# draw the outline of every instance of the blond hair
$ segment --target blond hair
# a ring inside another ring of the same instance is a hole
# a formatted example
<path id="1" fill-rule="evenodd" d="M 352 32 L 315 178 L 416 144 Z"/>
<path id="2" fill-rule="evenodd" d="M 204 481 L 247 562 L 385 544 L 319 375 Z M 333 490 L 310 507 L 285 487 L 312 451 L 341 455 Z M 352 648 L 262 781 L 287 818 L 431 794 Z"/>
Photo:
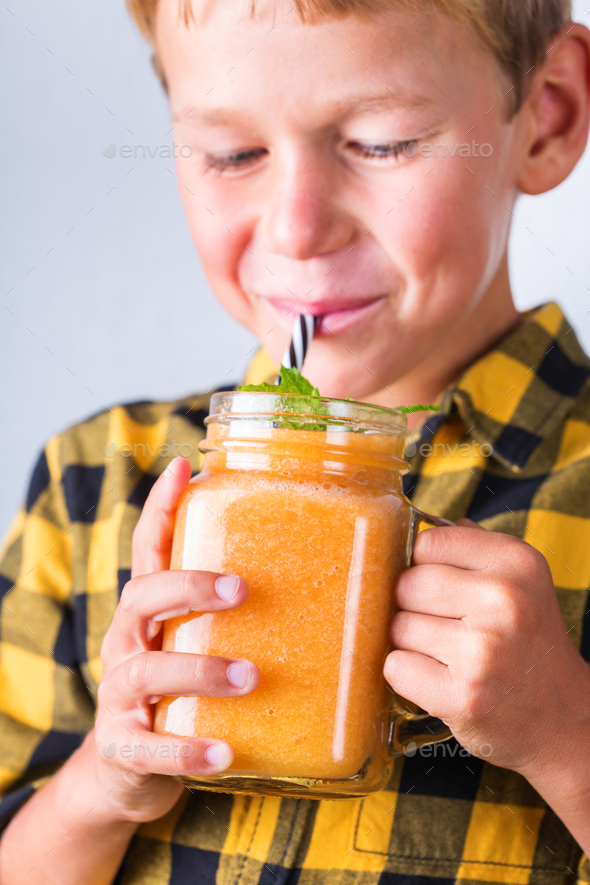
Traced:
<path id="1" fill-rule="evenodd" d="M 372 13 L 383 13 L 395 7 L 416 10 L 438 9 L 462 21 L 470 22 L 496 57 L 510 85 L 508 92 L 509 113 L 513 114 L 520 108 L 525 97 L 531 71 L 544 57 L 549 48 L 549 42 L 571 19 L 572 0 L 304 0 L 292 0 L 302 21 L 311 21 L 315 15 L 340 18 L 349 14 L 364 15 Z M 127 0 L 127 5 L 144 36 L 155 49 L 154 28 L 158 0 Z M 186 25 L 192 17 L 191 0 L 178 0 Z M 154 60 L 157 72 L 163 77 L 156 54 Z M 254 15 L 255 0 L 250 0 L 251 10 Z"/>

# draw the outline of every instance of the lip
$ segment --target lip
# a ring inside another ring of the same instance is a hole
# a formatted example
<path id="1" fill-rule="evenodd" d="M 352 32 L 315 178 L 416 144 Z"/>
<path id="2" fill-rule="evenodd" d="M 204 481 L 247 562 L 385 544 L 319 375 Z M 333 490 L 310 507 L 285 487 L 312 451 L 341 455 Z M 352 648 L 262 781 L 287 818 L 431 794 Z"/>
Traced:
<path id="1" fill-rule="evenodd" d="M 337 302 L 327 300 L 310 305 L 294 304 L 285 300 L 265 298 L 260 299 L 267 304 L 282 326 L 291 331 L 294 315 L 298 313 L 308 313 L 321 318 L 316 331 L 316 336 L 336 334 L 349 328 L 359 322 L 363 321 L 372 311 L 377 309 L 385 299 L 385 295 L 375 296 L 375 297 L 347 305 Z"/>

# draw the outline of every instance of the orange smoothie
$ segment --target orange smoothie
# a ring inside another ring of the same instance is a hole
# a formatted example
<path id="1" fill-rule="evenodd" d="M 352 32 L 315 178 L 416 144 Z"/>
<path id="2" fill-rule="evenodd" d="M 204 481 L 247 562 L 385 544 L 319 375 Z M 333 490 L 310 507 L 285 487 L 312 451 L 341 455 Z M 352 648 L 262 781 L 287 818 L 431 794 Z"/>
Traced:
<path id="1" fill-rule="evenodd" d="M 243 575 L 250 589 L 246 603 L 234 611 L 193 615 L 168 621 L 164 627 L 163 649 L 250 659 L 258 665 L 262 676 L 258 689 L 243 698 L 187 697 L 161 699 L 156 708 L 155 732 L 207 736 L 228 740 L 235 750 L 235 760 L 227 774 L 324 779 L 352 778 L 371 762 L 386 767 L 387 721 L 392 697 L 381 672 L 388 649 L 388 627 L 392 612 L 392 590 L 403 567 L 410 509 L 400 490 L 401 475 L 388 462 L 401 457 L 401 441 L 376 434 L 276 429 L 258 433 L 249 445 L 207 455 L 204 471 L 192 481 L 179 506 L 171 568 L 200 569 Z"/>

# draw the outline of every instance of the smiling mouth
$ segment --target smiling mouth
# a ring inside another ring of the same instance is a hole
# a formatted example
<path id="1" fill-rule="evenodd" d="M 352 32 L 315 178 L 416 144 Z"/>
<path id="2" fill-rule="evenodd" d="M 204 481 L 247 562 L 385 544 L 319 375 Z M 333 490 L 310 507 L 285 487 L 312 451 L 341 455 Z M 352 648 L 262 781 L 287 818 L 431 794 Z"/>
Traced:
<path id="1" fill-rule="evenodd" d="M 327 301 L 315 304 L 313 306 L 297 304 L 277 299 L 261 298 L 268 306 L 282 326 L 290 332 L 296 315 L 300 313 L 307 313 L 321 318 L 316 329 L 316 336 L 336 334 L 349 328 L 358 323 L 363 321 L 382 304 L 386 296 L 377 296 L 371 299 L 345 306 L 334 302 Z"/>

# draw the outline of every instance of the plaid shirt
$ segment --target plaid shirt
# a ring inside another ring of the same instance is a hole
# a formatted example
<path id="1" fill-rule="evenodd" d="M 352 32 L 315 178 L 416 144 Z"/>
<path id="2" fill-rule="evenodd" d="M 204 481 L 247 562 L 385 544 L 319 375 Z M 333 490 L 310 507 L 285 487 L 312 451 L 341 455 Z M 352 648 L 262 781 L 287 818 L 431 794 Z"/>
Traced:
<path id="1" fill-rule="evenodd" d="M 165 817 L 138 827 L 116 880 L 121 885 L 294 883 L 332 885 L 450 885 L 455 882 L 548 885 L 589 881 L 590 864 L 562 823 L 521 776 L 469 755 L 452 740 L 427 756 L 399 757 L 388 788 L 367 798 L 336 801 L 246 797 L 187 790 Z M 34 470 L 25 508 L 16 518 L 1 559 L 0 784 L 4 793 L 0 813 L 6 821 L 66 760 L 93 726 L 97 685 L 101 677 L 100 646 L 130 572 L 132 532 L 151 487 L 174 454 L 192 451 L 193 468 L 198 470 L 209 397 L 195 396 L 174 402 L 140 403 L 108 409 L 49 441 Z M 586 660 L 590 657 L 590 382 L 590 363 L 556 304 L 549 304 L 527 314 L 524 323 L 472 366 L 442 398 L 443 409 L 421 428 L 405 489 L 419 508 L 454 520 L 466 515 L 488 528 L 521 537 L 547 556 L 569 635 Z M 251 367 L 248 381 L 260 381 L 273 367 L 261 351 Z"/>

